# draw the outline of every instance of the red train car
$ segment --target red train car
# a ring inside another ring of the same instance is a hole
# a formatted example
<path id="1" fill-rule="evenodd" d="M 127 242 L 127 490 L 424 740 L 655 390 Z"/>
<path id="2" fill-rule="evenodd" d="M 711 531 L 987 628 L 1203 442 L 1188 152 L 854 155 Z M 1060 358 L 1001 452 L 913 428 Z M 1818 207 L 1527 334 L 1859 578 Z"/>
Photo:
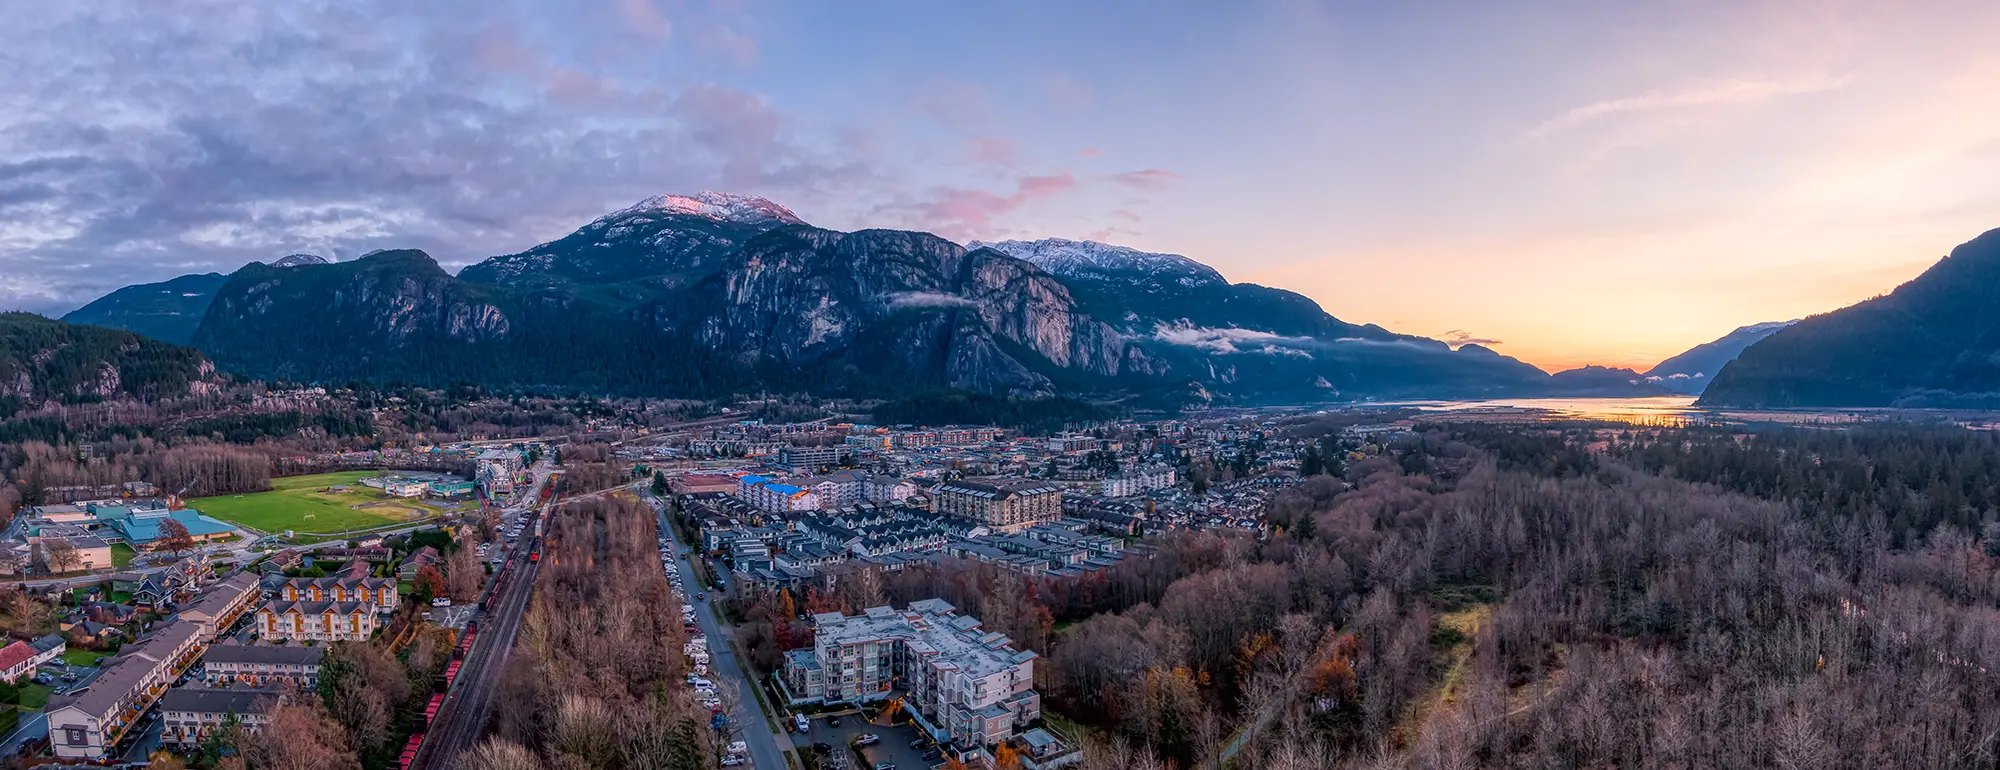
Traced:
<path id="1" fill-rule="evenodd" d="M 399 763 L 400 770 L 408 770 L 413 767 L 425 735 L 421 731 L 412 735 L 400 756 Z"/>

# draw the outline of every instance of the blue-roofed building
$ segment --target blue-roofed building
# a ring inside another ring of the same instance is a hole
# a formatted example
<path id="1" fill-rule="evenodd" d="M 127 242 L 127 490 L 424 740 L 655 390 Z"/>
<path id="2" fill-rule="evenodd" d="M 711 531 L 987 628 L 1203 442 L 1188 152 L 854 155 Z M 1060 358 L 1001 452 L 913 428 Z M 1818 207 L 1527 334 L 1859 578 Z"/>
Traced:
<path id="1" fill-rule="evenodd" d="M 200 542 L 222 539 L 236 532 L 233 526 L 202 514 L 194 509 L 171 510 L 159 509 L 129 511 L 128 515 L 109 520 L 107 524 L 122 535 L 124 540 L 135 548 L 151 549 L 161 537 L 161 526 L 170 519 L 180 523 L 195 541 Z"/>

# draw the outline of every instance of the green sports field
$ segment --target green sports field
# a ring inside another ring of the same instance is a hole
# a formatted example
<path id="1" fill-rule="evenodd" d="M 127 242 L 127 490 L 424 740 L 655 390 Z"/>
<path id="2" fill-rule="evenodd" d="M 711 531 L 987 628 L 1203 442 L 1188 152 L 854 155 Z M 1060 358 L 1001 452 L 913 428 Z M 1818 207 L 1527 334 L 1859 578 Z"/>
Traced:
<path id="1" fill-rule="evenodd" d="M 377 490 L 361 486 L 359 480 L 375 474 L 362 471 L 289 477 L 272 480 L 273 490 L 268 492 L 199 498 L 189 501 L 189 506 L 214 518 L 250 527 L 267 533 L 280 534 L 287 530 L 322 533 L 343 532 L 390 525 L 436 514 L 440 510 L 428 502 L 389 497 Z M 335 486 L 347 486 L 349 491 L 337 493 L 322 491 Z"/>

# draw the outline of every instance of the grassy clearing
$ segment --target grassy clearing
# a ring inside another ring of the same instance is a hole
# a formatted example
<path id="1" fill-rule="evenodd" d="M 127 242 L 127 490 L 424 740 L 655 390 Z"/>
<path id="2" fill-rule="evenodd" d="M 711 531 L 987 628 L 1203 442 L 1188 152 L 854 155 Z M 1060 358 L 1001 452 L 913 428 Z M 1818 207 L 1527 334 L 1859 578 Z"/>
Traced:
<path id="1" fill-rule="evenodd" d="M 1491 617 L 1492 605 L 1479 603 L 1437 616 L 1437 625 L 1431 639 L 1445 670 L 1437 685 L 1424 697 L 1417 700 L 1394 728 L 1394 732 L 1404 737 L 1416 735 L 1425 722 L 1456 707 L 1463 679 L 1473 651 L 1473 641 L 1480 629 Z"/>
<path id="2" fill-rule="evenodd" d="M 123 568 L 129 565 L 136 556 L 136 552 L 130 545 L 123 543 L 117 543 L 110 546 L 113 568 Z"/>
<path id="3" fill-rule="evenodd" d="M 25 709 L 38 710 L 46 708 L 48 702 L 52 694 L 52 688 L 25 680 L 19 688 L 19 706 Z"/>
<path id="4" fill-rule="evenodd" d="M 269 533 L 280 533 L 287 530 L 306 532 L 343 532 L 391 525 L 439 513 L 440 509 L 428 503 L 408 499 L 390 498 L 378 491 L 360 485 L 359 481 L 374 474 L 367 472 L 344 472 L 274 479 L 272 492 L 200 498 L 190 501 L 190 506 L 213 517 Z M 341 486 L 349 488 L 343 492 L 326 491 Z"/>
<path id="5" fill-rule="evenodd" d="M 66 650 L 63 656 L 65 662 L 73 666 L 96 666 L 99 660 L 110 655 L 108 653 L 90 650 L 70 648 Z"/>

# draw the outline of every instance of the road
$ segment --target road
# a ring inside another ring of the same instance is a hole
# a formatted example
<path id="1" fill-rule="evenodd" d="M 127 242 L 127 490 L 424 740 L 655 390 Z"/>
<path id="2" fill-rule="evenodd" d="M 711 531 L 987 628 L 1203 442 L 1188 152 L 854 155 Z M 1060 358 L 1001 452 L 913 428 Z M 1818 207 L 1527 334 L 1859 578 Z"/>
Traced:
<path id="1" fill-rule="evenodd" d="M 788 767 L 783 752 L 794 748 L 788 736 L 773 732 L 765 718 L 753 689 L 756 685 L 737 658 L 709 600 L 695 598 L 694 594 L 704 592 L 688 561 L 689 557 L 680 555 L 686 544 L 680 543 L 675 536 L 663 504 L 647 490 L 641 496 L 655 508 L 659 521 L 659 532 L 672 544 L 675 566 L 690 594 L 685 601 L 695 607 L 698 626 L 711 642 L 711 678 L 722 680 L 737 690 L 730 718 L 740 740 L 744 740 L 750 751 L 751 767 L 763 770 L 784 770 Z"/>
<path id="2" fill-rule="evenodd" d="M 533 592 L 533 584 L 540 565 L 529 560 L 534 538 L 527 535 L 518 540 L 501 569 L 510 572 L 496 594 L 489 584 L 488 609 L 479 619 L 477 634 L 435 722 L 430 726 L 413 768 L 452 768 L 461 754 L 474 747 L 485 732 L 497 688 Z M 550 472 L 545 463 L 537 472 L 537 490 Z M 535 510 L 546 511 L 546 505 Z"/>
<path id="3" fill-rule="evenodd" d="M 0 740 L 0 756 L 13 756 L 17 754 L 22 743 L 46 737 L 47 733 L 46 715 L 43 710 L 21 711 L 19 724 L 14 732 Z M 80 670 L 84 672 L 75 682 L 69 683 L 69 690 L 81 689 L 95 680 L 104 671 L 97 667 L 76 667 L 71 670 Z"/>

